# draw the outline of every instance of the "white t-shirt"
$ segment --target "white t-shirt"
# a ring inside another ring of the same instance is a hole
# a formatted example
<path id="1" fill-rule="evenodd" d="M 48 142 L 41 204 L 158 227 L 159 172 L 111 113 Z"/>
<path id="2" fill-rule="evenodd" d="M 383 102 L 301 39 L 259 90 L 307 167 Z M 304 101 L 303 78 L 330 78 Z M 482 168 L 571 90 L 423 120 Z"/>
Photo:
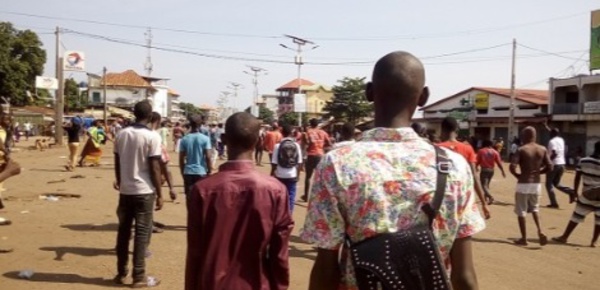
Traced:
<path id="1" fill-rule="evenodd" d="M 153 194 L 155 189 L 152 183 L 150 167 L 150 157 L 161 157 L 161 140 L 160 135 L 144 126 L 138 125 L 132 125 L 120 131 L 114 141 L 114 153 L 119 155 L 120 165 L 120 193 L 126 195 L 136 195 Z"/>
<path id="2" fill-rule="evenodd" d="M 564 165 L 566 164 L 565 155 L 565 143 L 563 138 L 558 136 L 553 138 L 549 141 L 548 148 L 549 154 L 552 155 L 552 151 L 556 151 L 556 156 L 552 161 L 554 165 Z"/>
<path id="3" fill-rule="evenodd" d="M 290 168 L 286 168 L 279 166 L 276 167 L 275 176 L 278 178 L 285 179 L 298 178 L 297 166 Z M 272 162 L 270 163 L 277 165 L 278 163 L 278 159 L 279 149 L 281 142 L 275 145 L 272 157 Z M 298 156 L 297 164 L 301 164 L 303 160 L 301 147 L 298 143 L 293 141 L 297 148 Z M 283 138 L 282 142 L 287 139 L 289 138 Z"/>

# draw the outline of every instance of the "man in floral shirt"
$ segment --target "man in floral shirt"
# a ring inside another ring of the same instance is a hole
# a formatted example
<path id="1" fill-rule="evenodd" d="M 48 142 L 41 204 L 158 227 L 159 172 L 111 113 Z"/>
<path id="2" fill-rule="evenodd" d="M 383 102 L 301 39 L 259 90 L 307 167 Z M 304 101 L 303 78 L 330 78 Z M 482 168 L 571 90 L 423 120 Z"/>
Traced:
<path id="1" fill-rule="evenodd" d="M 407 52 L 393 52 L 378 61 L 374 69 L 373 80 L 367 87 L 367 98 L 374 103 L 376 128 L 363 133 L 363 137 L 354 144 L 331 151 L 323 159 L 316 171 L 307 215 L 301 237 L 320 248 L 311 274 L 310 289 L 357 289 L 351 262 L 343 258 L 340 266 L 338 261 L 339 253 L 347 235 L 355 243 L 382 233 L 394 232 L 409 228 L 416 223 L 426 223 L 426 215 L 419 210 L 422 205 L 431 201 L 436 187 L 436 164 L 434 147 L 418 136 L 410 126 L 412 116 L 417 106 L 425 106 L 429 93 L 425 83 L 424 68 L 417 58 Z M 478 289 L 472 258 L 471 245 L 471 236 L 485 228 L 485 224 L 475 204 L 472 171 L 463 157 L 453 152 L 445 150 L 452 164 L 447 181 L 444 201 L 432 228 L 442 256 L 452 268 L 451 279 L 455 289 Z"/>

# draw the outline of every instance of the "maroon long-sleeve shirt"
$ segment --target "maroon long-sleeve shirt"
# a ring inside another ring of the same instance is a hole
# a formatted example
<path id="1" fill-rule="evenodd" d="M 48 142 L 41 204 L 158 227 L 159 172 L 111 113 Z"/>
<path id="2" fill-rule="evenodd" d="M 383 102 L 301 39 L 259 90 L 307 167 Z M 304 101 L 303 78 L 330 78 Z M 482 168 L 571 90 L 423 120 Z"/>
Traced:
<path id="1" fill-rule="evenodd" d="M 285 186 L 275 179 L 256 170 L 252 161 L 230 161 L 220 166 L 219 172 L 197 183 L 192 189 L 189 203 L 188 226 L 188 246 L 186 266 L 185 290 L 202 290 L 287 289 L 289 284 L 288 251 L 288 240 L 293 227 L 293 221 L 289 212 L 288 198 Z"/>

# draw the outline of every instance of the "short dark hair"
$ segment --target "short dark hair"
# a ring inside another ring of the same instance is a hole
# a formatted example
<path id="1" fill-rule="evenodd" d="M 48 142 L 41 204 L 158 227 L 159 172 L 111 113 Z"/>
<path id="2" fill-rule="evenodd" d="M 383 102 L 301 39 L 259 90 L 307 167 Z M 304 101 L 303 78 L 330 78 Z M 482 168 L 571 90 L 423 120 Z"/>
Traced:
<path id="1" fill-rule="evenodd" d="M 444 118 L 441 124 L 441 128 L 443 132 L 454 132 L 458 131 L 459 127 L 458 123 L 456 119 L 452 117 L 447 117 L 445 118 Z"/>
<path id="2" fill-rule="evenodd" d="M 316 118 L 311 118 L 309 121 L 310 126 L 314 128 L 318 126 L 319 122 Z"/>
<path id="3" fill-rule="evenodd" d="M 193 128 L 197 128 L 201 126 L 203 124 L 204 120 L 204 116 L 200 114 L 195 114 L 188 117 L 189 125 Z"/>
<path id="4" fill-rule="evenodd" d="M 152 112 L 152 114 L 150 120 L 151 123 L 155 123 L 161 121 L 162 117 L 161 116 L 158 112 Z"/>
<path id="5" fill-rule="evenodd" d="M 418 135 L 423 136 L 426 134 L 426 128 L 421 124 L 417 122 L 413 122 L 411 125 L 411 127 Z"/>
<path id="6" fill-rule="evenodd" d="M 226 120 L 225 127 L 225 137 L 227 142 L 227 146 L 250 150 L 255 148 L 256 143 L 258 142 L 259 136 L 260 124 L 254 116 L 245 112 L 239 112 L 232 115 Z"/>
<path id="7" fill-rule="evenodd" d="M 287 137 L 291 135 L 293 131 L 293 127 L 289 124 L 284 124 L 281 126 L 282 134 L 283 136 Z"/>
<path id="8" fill-rule="evenodd" d="M 550 131 L 550 135 L 553 136 L 559 136 L 560 134 L 560 132 L 558 128 L 552 128 Z"/>
<path id="9" fill-rule="evenodd" d="M 482 146 L 485 147 L 491 147 L 493 146 L 493 142 L 490 140 L 485 140 L 482 142 Z"/>
<path id="10" fill-rule="evenodd" d="M 148 100 L 144 100 L 135 104 L 134 109 L 134 115 L 137 121 L 149 121 L 151 117 L 152 111 L 152 106 Z"/>
<path id="11" fill-rule="evenodd" d="M 354 124 L 351 122 L 347 122 L 343 124 L 340 131 L 341 136 L 345 139 L 350 139 L 354 136 L 355 128 Z"/>

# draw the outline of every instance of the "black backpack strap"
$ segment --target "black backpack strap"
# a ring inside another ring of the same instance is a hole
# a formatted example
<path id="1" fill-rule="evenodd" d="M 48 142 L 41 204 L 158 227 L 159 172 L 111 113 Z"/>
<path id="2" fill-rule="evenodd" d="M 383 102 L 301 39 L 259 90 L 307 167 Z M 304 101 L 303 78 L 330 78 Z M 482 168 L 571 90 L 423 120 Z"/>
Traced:
<path id="1" fill-rule="evenodd" d="M 436 167 L 437 173 L 436 184 L 436 188 L 432 202 L 423 206 L 422 209 L 427 215 L 429 219 L 429 225 L 431 226 L 434 220 L 438 213 L 445 194 L 445 190 L 447 181 L 447 177 L 451 166 L 451 163 L 443 149 L 437 145 L 433 145 L 436 153 Z"/>

